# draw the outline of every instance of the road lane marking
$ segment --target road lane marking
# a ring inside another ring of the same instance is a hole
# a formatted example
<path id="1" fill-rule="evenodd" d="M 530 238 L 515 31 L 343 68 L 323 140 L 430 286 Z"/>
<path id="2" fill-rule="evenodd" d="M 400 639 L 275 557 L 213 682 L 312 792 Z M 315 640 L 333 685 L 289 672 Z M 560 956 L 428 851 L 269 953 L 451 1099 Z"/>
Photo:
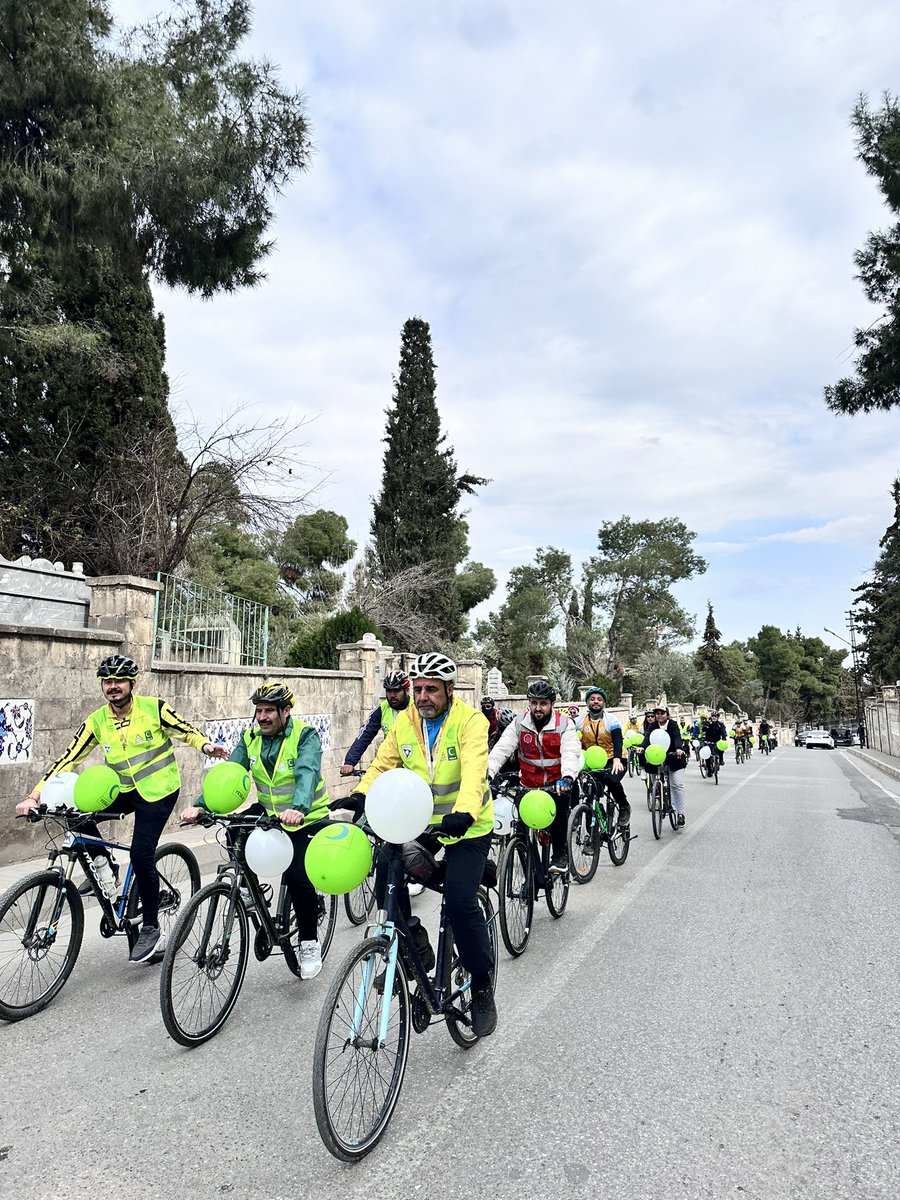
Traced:
<path id="1" fill-rule="evenodd" d="M 855 761 L 855 757 L 847 755 L 843 750 L 841 753 L 843 760 L 849 763 L 868 780 L 881 790 L 886 795 L 892 799 L 900 807 L 900 797 L 895 793 L 891 791 L 878 780 L 874 778 Z"/>

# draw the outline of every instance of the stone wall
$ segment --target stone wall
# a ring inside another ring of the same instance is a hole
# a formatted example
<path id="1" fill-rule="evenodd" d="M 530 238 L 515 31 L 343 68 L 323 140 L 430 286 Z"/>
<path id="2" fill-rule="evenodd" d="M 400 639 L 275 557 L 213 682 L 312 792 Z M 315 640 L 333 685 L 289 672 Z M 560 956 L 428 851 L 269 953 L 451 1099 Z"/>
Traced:
<path id="1" fill-rule="evenodd" d="M 90 591 L 83 573 L 64 571 L 62 562 L 55 565 L 46 560 L 10 562 L 0 557 L 0 623 L 57 627 L 85 628 L 88 623 Z"/>
<path id="2" fill-rule="evenodd" d="M 868 746 L 887 754 L 900 756 L 900 688 L 892 686 L 881 688 L 879 694 L 869 697 L 865 703 L 865 719 Z"/>

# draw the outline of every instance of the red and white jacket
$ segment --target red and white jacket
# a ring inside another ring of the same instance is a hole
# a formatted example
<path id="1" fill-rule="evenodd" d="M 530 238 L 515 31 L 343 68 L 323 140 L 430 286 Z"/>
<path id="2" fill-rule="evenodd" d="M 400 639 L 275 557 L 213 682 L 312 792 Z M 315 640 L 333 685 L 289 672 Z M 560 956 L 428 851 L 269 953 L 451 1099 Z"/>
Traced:
<path id="1" fill-rule="evenodd" d="M 488 763 L 489 774 L 496 774 L 507 760 L 518 750 L 521 784 L 529 788 L 540 788 L 565 776 L 574 778 L 581 768 L 582 754 L 579 736 L 570 717 L 555 710 L 546 725 L 540 730 L 535 726 L 530 713 L 520 715 L 507 728 L 490 753 Z"/>

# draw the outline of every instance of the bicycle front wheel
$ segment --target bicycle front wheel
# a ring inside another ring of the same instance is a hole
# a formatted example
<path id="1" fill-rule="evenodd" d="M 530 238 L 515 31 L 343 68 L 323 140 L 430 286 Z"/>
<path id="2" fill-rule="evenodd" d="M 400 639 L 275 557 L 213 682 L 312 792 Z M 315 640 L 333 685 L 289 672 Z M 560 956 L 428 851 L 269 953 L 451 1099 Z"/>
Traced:
<path id="1" fill-rule="evenodd" d="M 534 897 L 531 865 L 528 846 L 523 838 L 516 836 L 511 838 L 503 852 L 498 873 L 499 911 L 500 931 L 506 949 L 512 957 L 517 957 L 524 952 L 529 939 L 534 907 Z"/>
<path id="2" fill-rule="evenodd" d="M 661 780 L 657 778 L 654 781 L 651 796 L 651 814 L 653 834 L 655 839 L 659 840 L 661 836 L 663 823 L 663 786 Z"/>
<path id="3" fill-rule="evenodd" d="M 189 848 L 179 843 L 168 843 L 158 846 L 155 855 L 155 864 L 159 880 L 160 893 L 159 898 L 158 923 L 162 937 L 168 937 L 186 901 L 198 892 L 200 885 L 200 870 L 195 856 Z M 138 889 L 133 875 L 126 907 L 127 932 L 129 945 L 133 946 L 139 932 L 140 900 Z"/>
<path id="4" fill-rule="evenodd" d="M 192 1047 L 206 1042 L 221 1029 L 234 1007 L 245 976 L 249 955 L 249 924 L 247 912 L 239 894 L 232 898 L 231 882 L 217 880 L 207 885 L 188 901 L 173 929 L 164 955 L 160 980 L 160 1001 L 163 1020 L 169 1035 L 183 1046 Z"/>
<path id="5" fill-rule="evenodd" d="M 567 903 L 569 891 L 569 871 L 551 873 L 549 869 L 551 851 L 549 846 L 543 846 L 542 862 L 545 884 L 545 898 L 549 912 L 554 919 L 559 919 L 564 913 Z"/>
<path id="6" fill-rule="evenodd" d="M 616 801 L 610 798 L 607 804 L 607 820 L 609 832 L 607 843 L 608 854 L 613 865 L 620 866 L 624 863 L 627 857 L 630 843 L 630 835 L 626 835 L 619 827 L 619 806 Z"/>
<path id="7" fill-rule="evenodd" d="M 578 804 L 569 816 L 567 838 L 570 869 L 575 882 L 585 884 L 592 880 L 597 870 L 601 842 L 599 825 L 592 806 L 587 804 Z"/>
<path id="8" fill-rule="evenodd" d="M 368 938 L 353 948 L 344 959 L 330 985 L 319 1021 L 313 1057 L 313 1100 L 317 1126 L 326 1148 L 339 1160 L 357 1163 L 377 1145 L 387 1128 L 400 1095 L 408 1057 L 410 1034 L 410 1003 L 408 983 L 399 958 L 390 996 L 384 995 L 383 973 L 387 965 L 389 943 L 386 938 Z M 382 1017 L 386 1016 L 386 1033 L 382 1040 Z M 379 975 L 383 976 L 381 991 L 376 984 Z"/>
<path id="9" fill-rule="evenodd" d="M 34 1015 L 48 1005 L 63 987 L 75 965 L 81 946 L 84 928 L 84 910 L 81 898 L 71 880 L 64 883 L 60 872 L 48 869 L 27 876 L 11 887 L 0 899 L 0 1018 L 12 1022 Z"/>

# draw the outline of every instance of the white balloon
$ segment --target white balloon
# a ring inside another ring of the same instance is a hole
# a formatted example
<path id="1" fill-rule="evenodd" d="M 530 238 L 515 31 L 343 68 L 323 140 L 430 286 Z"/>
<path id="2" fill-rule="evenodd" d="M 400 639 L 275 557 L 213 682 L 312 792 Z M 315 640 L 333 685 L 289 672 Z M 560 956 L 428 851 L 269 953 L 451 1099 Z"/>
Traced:
<path id="1" fill-rule="evenodd" d="M 50 810 L 60 809 L 75 810 L 74 791 L 78 776 L 76 772 L 62 772 L 51 777 L 44 786 L 40 795 L 41 802 L 47 805 Z"/>
<path id="2" fill-rule="evenodd" d="M 700 743 L 699 739 L 695 738 L 693 739 L 692 740 L 692 744 L 693 748 L 697 749 L 700 745 Z"/>
<path id="3" fill-rule="evenodd" d="M 508 796 L 500 795 L 495 798 L 493 803 L 494 819 L 494 832 L 500 837 L 511 833 L 513 814 L 513 805 Z"/>
<path id="4" fill-rule="evenodd" d="M 649 735 L 649 739 L 650 743 L 662 746 L 664 750 L 668 751 L 671 743 L 671 737 L 665 729 L 657 728 L 652 731 Z"/>
<path id="5" fill-rule="evenodd" d="M 284 831 L 277 828 L 271 829 L 254 829 L 247 839 L 245 850 L 246 863 L 257 876 L 270 878 L 281 876 L 292 862 L 294 849 L 292 841 Z"/>
<path id="6" fill-rule="evenodd" d="M 699 756 L 701 760 L 706 761 L 711 757 L 712 753 L 711 749 L 708 745 L 704 745 L 699 751 Z"/>
<path id="7" fill-rule="evenodd" d="M 374 780 L 367 793 L 365 804 L 366 819 L 376 834 L 388 843 L 398 844 L 415 839 L 427 827 L 433 815 L 434 801 L 430 786 L 423 778 L 410 769 L 397 768 L 385 772 Z"/>

